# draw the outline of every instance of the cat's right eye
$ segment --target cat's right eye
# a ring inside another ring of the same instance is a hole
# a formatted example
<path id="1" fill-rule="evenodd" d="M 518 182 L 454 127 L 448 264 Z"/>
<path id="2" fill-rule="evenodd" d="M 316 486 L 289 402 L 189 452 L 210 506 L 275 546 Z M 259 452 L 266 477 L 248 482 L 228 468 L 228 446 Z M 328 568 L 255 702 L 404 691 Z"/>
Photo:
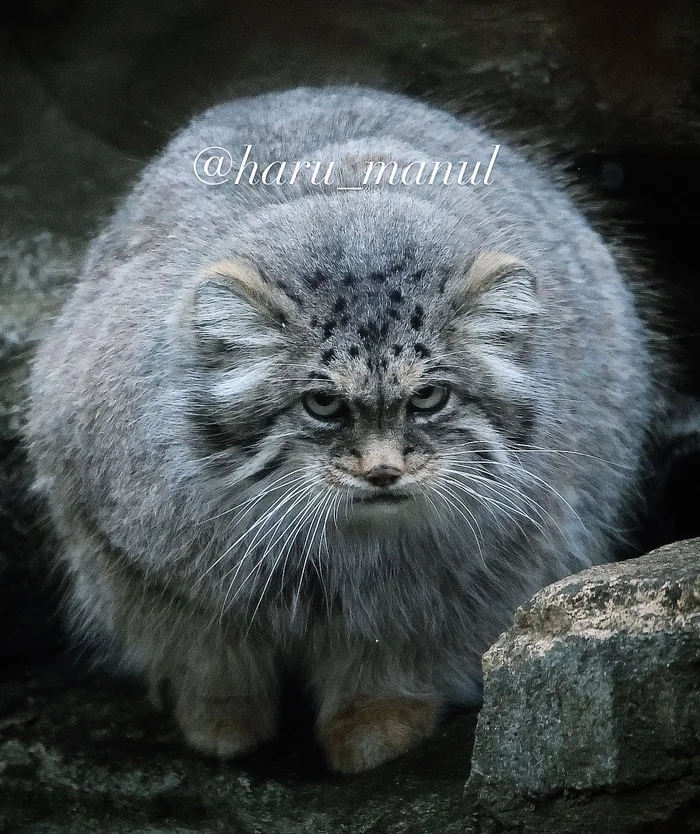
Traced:
<path id="1" fill-rule="evenodd" d="M 308 393 L 303 396 L 302 402 L 307 412 L 317 420 L 326 421 L 335 421 L 340 419 L 346 414 L 346 406 L 344 400 L 339 396 L 318 391 Z"/>

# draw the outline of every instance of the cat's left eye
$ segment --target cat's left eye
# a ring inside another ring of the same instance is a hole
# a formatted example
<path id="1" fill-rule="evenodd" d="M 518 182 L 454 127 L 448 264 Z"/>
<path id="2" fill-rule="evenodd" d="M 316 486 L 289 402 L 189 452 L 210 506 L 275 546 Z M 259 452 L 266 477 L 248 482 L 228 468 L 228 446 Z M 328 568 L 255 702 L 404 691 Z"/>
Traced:
<path id="1" fill-rule="evenodd" d="M 332 421 L 340 419 L 344 416 L 346 409 L 344 400 L 340 397 L 335 395 L 322 392 L 308 392 L 302 399 L 303 406 L 309 414 L 318 420 L 327 421 Z"/>
<path id="2" fill-rule="evenodd" d="M 413 413 L 424 414 L 431 414 L 438 411 L 445 406 L 449 397 L 449 389 L 443 385 L 429 385 L 419 389 L 414 393 L 409 402 L 409 408 Z"/>

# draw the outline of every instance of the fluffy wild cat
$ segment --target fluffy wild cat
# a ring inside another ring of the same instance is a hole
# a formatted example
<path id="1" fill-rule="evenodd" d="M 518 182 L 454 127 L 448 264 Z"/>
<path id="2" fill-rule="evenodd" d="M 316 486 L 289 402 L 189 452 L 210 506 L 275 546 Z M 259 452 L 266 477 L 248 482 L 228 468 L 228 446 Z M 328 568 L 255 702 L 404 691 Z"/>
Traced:
<path id="1" fill-rule="evenodd" d="M 359 772 L 400 754 L 431 733 L 445 704 L 480 701 L 480 655 L 511 622 L 516 608 L 546 583 L 613 557 L 636 506 L 660 397 L 652 335 L 638 311 L 642 300 L 605 243 L 549 176 L 507 146 L 500 148 L 487 185 L 482 180 L 495 143 L 483 130 L 407 98 L 363 88 L 293 89 L 214 107 L 183 130 L 150 165 L 87 254 L 80 282 L 40 348 L 33 367 L 27 436 L 40 490 L 46 494 L 71 580 L 71 613 L 81 634 L 147 678 L 154 694 L 167 682 L 180 728 L 188 743 L 202 752 L 232 758 L 275 735 L 281 671 L 299 676 L 316 707 L 318 739 L 333 770 Z M 433 182 L 362 181 L 369 162 L 430 162 L 483 162 L 474 184 L 443 184 L 443 168 Z M 212 145 L 228 149 L 237 163 L 220 186 L 203 184 L 194 173 L 196 155 Z M 262 168 L 281 160 L 321 162 L 319 180 L 333 162 L 330 182 L 315 184 L 306 165 L 293 183 L 276 168 L 260 183 Z M 251 145 L 244 172 L 237 167 Z"/>

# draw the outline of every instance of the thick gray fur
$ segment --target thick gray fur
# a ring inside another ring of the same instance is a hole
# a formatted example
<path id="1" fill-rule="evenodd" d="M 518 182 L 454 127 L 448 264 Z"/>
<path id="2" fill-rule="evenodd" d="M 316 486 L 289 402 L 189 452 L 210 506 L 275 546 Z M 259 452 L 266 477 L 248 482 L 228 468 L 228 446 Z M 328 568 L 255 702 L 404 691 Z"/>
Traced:
<path id="1" fill-rule="evenodd" d="M 500 147 L 489 185 L 388 185 L 338 192 L 337 184 L 356 185 L 366 159 L 482 162 L 482 175 L 496 142 L 481 129 L 407 98 L 366 89 L 337 87 L 276 93 L 215 106 L 183 130 L 150 165 L 87 254 L 81 280 L 35 358 L 27 435 L 38 478 L 66 547 L 62 554 L 72 579 L 72 613 L 82 633 L 158 684 L 166 678 L 174 688 L 178 718 L 192 744 L 233 754 L 246 745 L 208 741 L 196 713 L 209 697 L 248 697 L 256 704 L 259 740 L 273 734 L 278 674 L 286 667 L 301 676 L 317 705 L 320 726 L 347 705 L 379 698 L 478 703 L 481 654 L 510 623 L 516 608 L 546 583 L 614 557 L 639 507 L 641 482 L 659 411 L 663 365 L 643 316 L 645 298 L 626 268 L 552 177 L 507 146 Z M 335 184 L 315 187 L 303 176 L 296 185 L 202 184 L 193 174 L 193 160 L 204 147 L 223 146 L 239 160 L 247 144 L 260 165 L 276 160 L 336 160 Z M 414 475 L 408 501 L 363 503 L 360 499 L 372 489 L 353 466 L 396 453 Z M 304 392 L 320 387 L 342 392 L 352 407 L 348 423 L 318 426 L 299 403 Z M 406 399 L 420 384 L 447 381 L 453 390 L 447 407 L 430 418 L 407 416 Z M 262 302 L 208 269 L 223 261 L 255 268 L 266 291 Z M 366 754 L 364 767 L 401 751 Z"/>

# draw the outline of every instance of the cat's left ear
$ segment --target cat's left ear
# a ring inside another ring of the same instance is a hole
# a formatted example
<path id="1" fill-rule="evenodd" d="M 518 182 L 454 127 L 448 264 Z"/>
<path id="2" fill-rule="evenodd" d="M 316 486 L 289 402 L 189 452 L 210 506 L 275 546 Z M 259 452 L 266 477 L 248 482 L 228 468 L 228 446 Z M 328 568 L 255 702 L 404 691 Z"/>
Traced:
<path id="1" fill-rule="evenodd" d="M 198 348 L 208 354 L 230 354 L 242 351 L 274 349 L 277 342 L 297 312 L 293 302 L 277 287 L 264 277 L 254 264 L 241 260 L 225 260 L 213 264 L 197 276 L 190 289 L 185 305 L 190 325 L 189 329 Z"/>
<path id="2" fill-rule="evenodd" d="M 478 255 L 465 272 L 456 274 L 449 279 L 445 288 L 445 294 L 451 305 L 456 320 L 479 319 L 485 326 L 491 318 L 494 329 L 519 331 L 541 312 L 542 306 L 535 277 L 526 264 L 518 258 L 499 252 L 487 252 Z"/>

